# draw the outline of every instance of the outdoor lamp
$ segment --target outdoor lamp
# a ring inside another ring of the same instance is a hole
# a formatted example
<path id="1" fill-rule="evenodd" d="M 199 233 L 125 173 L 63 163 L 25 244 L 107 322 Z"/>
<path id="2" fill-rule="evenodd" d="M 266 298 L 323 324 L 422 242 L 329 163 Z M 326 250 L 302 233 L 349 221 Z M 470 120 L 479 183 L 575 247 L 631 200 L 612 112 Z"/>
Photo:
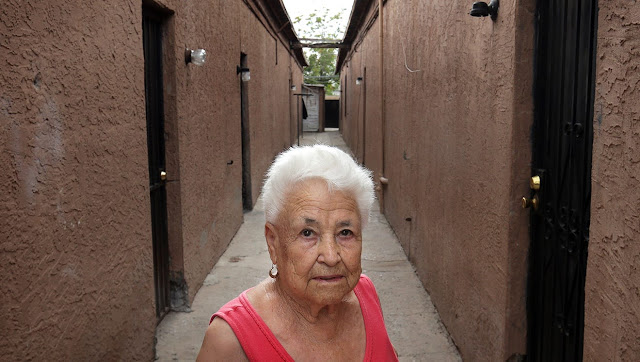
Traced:
<path id="1" fill-rule="evenodd" d="M 248 82 L 250 79 L 250 70 L 249 68 L 237 66 L 237 74 L 241 74 L 241 80 L 244 82 Z"/>
<path id="2" fill-rule="evenodd" d="M 472 8 L 469 14 L 475 17 L 482 17 L 491 16 L 491 19 L 495 21 L 498 13 L 499 4 L 499 0 L 491 0 L 489 4 L 485 2 L 479 1 L 473 3 Z"/>
<path id="3" fill-rule="evenodd" d="M 357 77 L 356 80 L 356 85 L 360 85 L 362 83 L 363 79 L 363 77 Z"/>
<path id="4" fill-rule="evenodd" d="M 197 66 L 203 66 L 206 60 L 207 54 L 205 49 L 197 49 L 193 50 L 189 49 L 186 49 L 185 54 L 185 60 L 186 64 L 192 63 Z"/>
<path id="5" fill-rule="evenodd" d="M 292 90 L 290 91 L 295 91 L 297 89 L 296 86 L 297 85 L 291 85 L 290 89 Z"/>

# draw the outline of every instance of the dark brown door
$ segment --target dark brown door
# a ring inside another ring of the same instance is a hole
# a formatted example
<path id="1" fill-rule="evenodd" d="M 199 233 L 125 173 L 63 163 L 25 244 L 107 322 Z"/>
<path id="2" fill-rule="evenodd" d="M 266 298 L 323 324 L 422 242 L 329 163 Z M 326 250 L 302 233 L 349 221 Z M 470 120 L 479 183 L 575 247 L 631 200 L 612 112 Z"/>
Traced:
<path id="1" fill-rule="evenodd" d="M 366 71 L 366 67 L 364 67 L 362 75 L 362 80 L 360 81 L 361 93 L 361 98 L 362 106 L 360 107 L 362 115 L 361 126 L 359 132 L 359 137 L 360 143 L 358 147 L 360 148 L 360 154 L 358 158 L 360 163 L 365 164 L 366 146 L 366 115 L 367 99 L 366 90 L 367 82 Z"/>
<path id="2" fill-rule="evenodd" d="M 154 274 L 156 301 L 156 312 L 158 319 L 162 318 L 169 308 L 169 270 L 166 187 L 165 155 L 162 63 L 162 20 L 158 15 L 143 6 L 143 40 L 145 72 L 145 90 L 148 154 L 152 228 L 152 242 L 154 262 Z"/>
<path id="3" fill-rule="evenodd" d="M 597 0 L 539 0 L 537 17 L 535 111 L 531 201 L 531 237 L 528 294 L 528 355 L 530 361 L 582 361 L 584 313 L 584 291 L 589 235 L 593 106 Z"/>
<path id="4" fill-rule="evenodd" d="M 242 76 L 239 76 L 241 95 L 241 134 L 242 152 L 242 192 L 243 208 L 245 211 L 249 211 L 253 209 L 251 176 L 251 163 L 250 144 L 251 140 L 250 133 L 248 94 L 248 82 L 242 80 Z M 247 54 L 241 53 L 240 66 L 242 68 L 248 68 Z"/>

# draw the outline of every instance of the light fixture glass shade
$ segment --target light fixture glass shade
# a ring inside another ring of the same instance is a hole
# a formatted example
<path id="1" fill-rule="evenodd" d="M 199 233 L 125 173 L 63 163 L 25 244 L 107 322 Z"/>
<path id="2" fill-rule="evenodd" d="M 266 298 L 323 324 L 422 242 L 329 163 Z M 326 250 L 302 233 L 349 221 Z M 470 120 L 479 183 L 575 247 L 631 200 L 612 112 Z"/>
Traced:
<path id="1" fill-rule="evenodd" d="M 191 50 L 191 61 L 194 65 L 201 66 L 205 64 L 207 55 L 206 50 L 202 49 L 194 49 L 196 50 Z"/>
<path id="2" fill-rule="evenodd" d="M 241 72 L 241 80 L 244 82 L 248 82 L 250 79 L 250 71 L 248 70 Z"/>

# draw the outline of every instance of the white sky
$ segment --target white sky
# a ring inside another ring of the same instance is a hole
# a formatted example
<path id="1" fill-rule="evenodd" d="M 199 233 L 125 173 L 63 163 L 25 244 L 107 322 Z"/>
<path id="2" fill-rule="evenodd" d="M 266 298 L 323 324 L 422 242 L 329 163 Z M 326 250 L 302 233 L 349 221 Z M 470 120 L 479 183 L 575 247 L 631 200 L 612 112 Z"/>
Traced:
<path id="1" fill-rule="evenodd" d="M 343 37 L 350 15 L 354 0 L 283 0 L 286 9 L 292 21 L 292 23 L 297 16 L 303 16 L 303 18 L 316 10 L 326 8 L 330 10 L 330 14 L 334 14 L 339 11 L 343 11 L 340 40 Z M 306 37 L 304 28 L 299 25 L 294 24 L 294 28 L 299 37 L 303 38 Z"/>

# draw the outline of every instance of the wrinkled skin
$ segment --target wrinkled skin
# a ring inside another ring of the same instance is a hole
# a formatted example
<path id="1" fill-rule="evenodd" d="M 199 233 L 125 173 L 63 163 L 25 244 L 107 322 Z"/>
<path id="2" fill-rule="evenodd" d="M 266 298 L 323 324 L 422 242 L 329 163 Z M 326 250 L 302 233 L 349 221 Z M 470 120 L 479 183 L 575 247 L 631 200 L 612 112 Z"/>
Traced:
<path id="1" fill-rule="evenodd" d="M 265 232 L 272 262 L 278 266 L 277 288 L 313 316 L 326 307 L 340 303 L 353 289 L 358 282 L 361 272 L 361 259 L 362 243 L 361 220 L 356 201 L 352 196 L 340 191 L 329 191 L 325 180 L 311 179 L 297 183 L 288 194 L 275 224 L 266 223 Z"/>

